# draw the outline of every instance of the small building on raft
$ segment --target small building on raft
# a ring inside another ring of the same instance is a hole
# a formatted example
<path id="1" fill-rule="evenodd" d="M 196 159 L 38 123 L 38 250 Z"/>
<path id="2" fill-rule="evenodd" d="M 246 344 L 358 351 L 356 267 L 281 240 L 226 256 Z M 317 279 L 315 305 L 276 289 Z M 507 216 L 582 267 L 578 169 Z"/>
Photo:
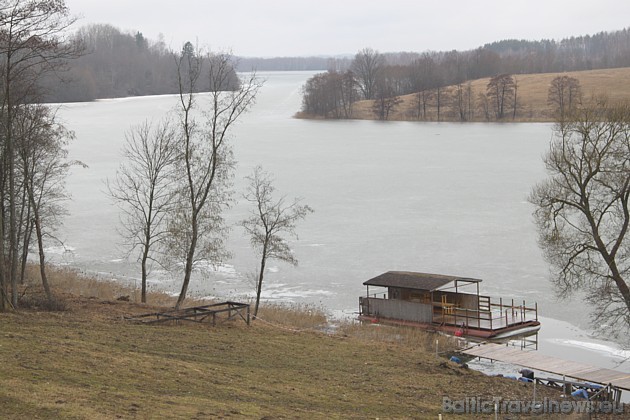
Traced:
<path id="1" fill-rule="evenodd" d="M 390 271 L 364 282 L 367 288 L 367 296 L 359 298 L 359 319 L 368 322 L 419 327 L 424 329 L 484 340 L 491 339 L 497 340 L 533 334 L 540 328 L 536 303 L 527 305 L 525 301 L 518 303 L 513 300 L 507 300 L 481 295 L 479 289 L 480 279 L 413 272 Z"/>

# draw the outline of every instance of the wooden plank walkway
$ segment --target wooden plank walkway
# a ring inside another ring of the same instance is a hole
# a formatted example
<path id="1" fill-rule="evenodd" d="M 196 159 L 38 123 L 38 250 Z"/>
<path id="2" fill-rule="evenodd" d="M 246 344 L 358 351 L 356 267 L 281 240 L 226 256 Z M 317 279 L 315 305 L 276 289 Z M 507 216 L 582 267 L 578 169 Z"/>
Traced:
<path id="1" fill-rule="evenodd" d="M 485 343 L 462 351 L 460 351 L 464 354 L 471 356 L 510 363 L 528 368 L 573 378 L 581 381 L 592 382 L 605 385 L 611 384 L 614 387 L 630 391 L 630 373 L 616 371 L 611 369 L 602 368 L 587 364 L 570 361 L 550 356 L 546 356 L 533 351 L 523 351 L 518 348 L 492 343 Z"/>
<path id="2" fill-rule="evenodd" d="M 128 321 L 147 324 L 173 321 L 176 323 L 180 321 L 187 321 L 200 323 L 206 321 L 206 319 L 211 319 L 212 325 L 216 325 L 219 314 L 224 314 L 227 316 L 221 321 L 226 321 L 239 317 L 249 325 L 250 323 L 250 304 L 227 301 L 219 303 L 207 305 L 177 309 L 139 315 L 125 316 L 124 318 Z"/>

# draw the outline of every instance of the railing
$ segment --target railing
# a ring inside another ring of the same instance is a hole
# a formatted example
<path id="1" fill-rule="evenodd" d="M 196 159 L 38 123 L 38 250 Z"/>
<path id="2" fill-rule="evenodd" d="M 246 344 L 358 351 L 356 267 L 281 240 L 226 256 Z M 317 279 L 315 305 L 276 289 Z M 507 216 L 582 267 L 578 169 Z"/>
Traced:
<path id="1" fill-rule="evenodd" d="M 537 303 L 532 307 L 528 307 L 524 300 L 519 306 L 512 299 L 509 304 L 504 302 L 502 298 L 492 301 L 492 299 L 487 297 L 482 297 L 488 299 L 489 310 L 484 310 L 464 308 L 456 306 L 445 309 L 442 303 L 434 301 L 433 305 L 441 314 L 441 323 L 450 324 L 470 328 L 495 330 L 538 320 L 537 311 Z"/>
<path id="2" fill-rule="evenodd" d="M 519 306 L 512 300 L 504 303 L 503 299 L 492 299 L 485 296 L 481 297 L 488 300 L 486 306 L 491 309 L 478 309 L 462 308 L 453 303 L 446 305 L 442 302 L 434 302 L 426 304 L 395 299 L 387 299 L 385 294 L 374 295 L 360 298 L 360 314 L 366 316 L 382 317 L 417 322 L 430 322 L 458 326 L 464 328 L 471 328 L 487 330 L 495 330 L 517 325 L 532 321 L 537 321 L 537 304 L 531 307 L 527 306 L 525 300 Z M 380 295 L 384 298 L 375 297 Z"/>

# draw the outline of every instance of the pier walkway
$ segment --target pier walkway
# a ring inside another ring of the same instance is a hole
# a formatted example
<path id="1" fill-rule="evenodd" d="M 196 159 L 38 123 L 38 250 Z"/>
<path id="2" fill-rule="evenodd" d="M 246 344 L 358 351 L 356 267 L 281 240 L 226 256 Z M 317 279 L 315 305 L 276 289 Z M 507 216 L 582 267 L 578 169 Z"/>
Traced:
<path id="1" fill-rule="evenodd" d="M 523 351 L 519 348 L 493 343 L 484 343 L 461 351 L 461 353 L 471 356 L 504 362 L 565 377 L 570 377 L 580 381 L 590 382 L 623 390 L 630 391 L 630 373 L 599 367 L 583 363 L 566 360 L 550 356 L 543 355 L 535 351 Z"/>

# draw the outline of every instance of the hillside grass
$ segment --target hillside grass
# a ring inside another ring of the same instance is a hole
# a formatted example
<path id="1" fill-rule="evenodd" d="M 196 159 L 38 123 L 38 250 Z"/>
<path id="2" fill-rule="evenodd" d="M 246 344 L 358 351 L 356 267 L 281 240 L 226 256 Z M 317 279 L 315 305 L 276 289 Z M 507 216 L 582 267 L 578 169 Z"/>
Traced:
<path id="1" fill-rule="evenodd" d="M 114 283 L 93 281 L 64 269 L 52 275 L 57 298 L 64 310 L 54 312 L 31 309 L 0 314 L 0 417 L 4 419 L 40 418 L 45 419 L 179 418 L 184 419 L 235 418 L 438 418 L 444 396 L 456 399 L 472 396 L 532 400 L 532 385 L 501 378 L 495 378 L 461 367 L 434 353 L 434 343 L 437 337 L 440 350 L 453 345 L 451 339 L 416 330 L 347 323 L 338 327 L 335 334 L 321 332 L 324 314 L 314 308 L 267 307 L 260 313 L 265 322 L 254 321 L 250 327 L 241 321 L 227 322 L 214 327 L 204 324 L 164 325 L 137 325 L 124 320 L 125 315 L 151 312 L 162 307 L 118 300 L 129 295 Z M 37 303 L 40 291 L 31 284 L 23 295 Z M 560 398 L 556 392 L 538 387 L 538 397 Z M 168 296 L 151 296 L 158 302 Z"/>
<path id="2" fill-rule="evenodd" d="M 517 96 L 520 105 L 515 122 L 553 122 L 553 110 L 548 103 L 548 91 L 552 80 L 557 77 L 565 75 L 579 79 L 584 99 L 587 100 L 593 97 L 605 96 L 612 102 L 630 101 L 630 68 L 610 69 L 556 73 L 512 75 L 518 84 Z M 413 100 L 415 94 L 400 96 L 402 101 L 395 111 L 389 116 L 389 120 L 415 120 Z M 377 119 L 372 109 L 374 101 L 360 101 L 354 104 L 353 113 L 353 118 L 360 119 Z M 485 93 L 490 77 L 471 81 L 475 102 L 479 93 Z M 455 121 L 447 105 L 442 111 L 441 120 L 446 121 Z M 485 121 L 485 118 L 478 109 L 475 113 L 474 121 Z M 429 119 L 435 121 L 437 117 L 435 110 L 431 109 Z M 503 121 L 513 121 L 509 112 L 510 116 Z M 449 90 L 453 90 L 455 86 L 449 86 Z"/>

